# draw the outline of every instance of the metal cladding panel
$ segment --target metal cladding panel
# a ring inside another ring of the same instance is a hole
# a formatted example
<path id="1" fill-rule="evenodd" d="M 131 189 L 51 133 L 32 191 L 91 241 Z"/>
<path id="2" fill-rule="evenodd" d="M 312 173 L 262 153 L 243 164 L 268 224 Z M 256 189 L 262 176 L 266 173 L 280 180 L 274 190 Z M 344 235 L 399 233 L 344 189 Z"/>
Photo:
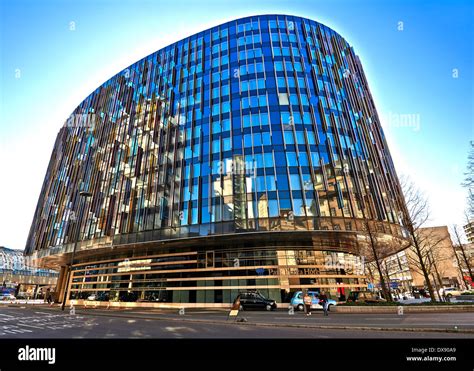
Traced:
<path id="1" fill-rule="evenodd" d="M 235 20 L 201 32 L 168 46 L 137 62 L 112 77 L 79 104 L 59 132 L 50 161 L 26 246 L 26 253 L 71 244 L 80 227 L 80 241 L 99 241 L 110 238 L 119 244 L 129 239 L 126 235 L 144 233 L 154 239 L 163 239 L 210 235 L 222 233 L 264 231 L 271 228 L 314 230 L 330 224 L 332 229 L 344 229 L 348 221 L 364 218 L 396 225 L 404 207 L 396 174 L 360 61 L 349 44 L 336 32 L 312 20 L 286 15 L 262 15 Z M 80 201 L 78 193 L 85 190 L 92 192 L 92 197 L 85 201 L 84 219 L 74 222 L 70 215 L 79 215 Z"/>

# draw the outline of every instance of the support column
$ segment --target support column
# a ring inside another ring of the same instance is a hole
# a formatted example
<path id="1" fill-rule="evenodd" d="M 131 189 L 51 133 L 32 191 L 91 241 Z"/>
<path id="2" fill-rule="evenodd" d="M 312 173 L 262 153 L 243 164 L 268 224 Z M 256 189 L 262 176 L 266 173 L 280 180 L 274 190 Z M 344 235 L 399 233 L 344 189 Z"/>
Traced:
<path id="1" fill-rule="evenodd" d="M 60 270 L 60 272 L 57 283 L 57 291 L 58 289 L 57 301 L 58 303 L 62 303 L 64 296 L 65 289 L 66 285 L 67 267 L 66 266 L 62 266 Z"/>

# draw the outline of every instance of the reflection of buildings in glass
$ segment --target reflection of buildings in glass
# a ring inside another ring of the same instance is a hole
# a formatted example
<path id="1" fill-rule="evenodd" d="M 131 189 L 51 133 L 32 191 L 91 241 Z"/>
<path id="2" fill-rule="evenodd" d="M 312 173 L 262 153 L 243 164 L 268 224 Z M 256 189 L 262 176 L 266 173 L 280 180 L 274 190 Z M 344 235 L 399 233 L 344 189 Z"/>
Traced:
<path id="1" fill-rule="evenodd" d="M 257 289 L 282 301 L 281 290 L 293 292 L 303 288 L 326 289 L 334 296 L 341 285 L 349 290 L 364 288 L 366 278 L 350 266 L 357 264 L 362 219 L 377 220 L 386 239 L 396 238 L 401 233 L 397 215 L 405 210 L 396 174 L 360 62 L 351 46 L 338 34 L 324 25 L 304 18 L 281 15 L 267 15 L 238 19 L 201 32 L 168 46 L 133 64 L 101 85 L 76 108 L 72 115 L 93 115 L 94 125 L 65 125 L 58 134 L 25 250 L 40 265 L 62 270 L 60 285 L 64 291 L 66 270 L 78 228 L 80 236 L 77 246 L 71 292 L 72 297 L 81 299 L 95 292 L 110 300 L 221 304 L 230 303 L 240 289 Z M 76 223 L 68 216 L 73 212 L 78 216 L 80 205 L 78 193 L 83 190 L 91 191 L 92 197 L 84 202 L 84 217 Z M 328 259 L 329 253 L 337 253 L 337 259 Z"/>
<path id="2" fill-rule="evenodd" d="M 407 256 L 407 252 L 405 250 L 400 252 L 385 259 L 383 268 L 384 267 L 387 272 L 391 282 L 396 282 L 397 286 L 401 292 L 410 292 L 412 288 L 416 286 L 414 280 L 413 282 L 412 268 L 409 263 Z"/>
<path id="3" fill-rule="evenodd" d="M 266 194 L 262 194 L 259 199 L 258 202 L 258 217 L 261 218 L 267 218 L 268 216 L 268 201 L 267 196 Z"/>

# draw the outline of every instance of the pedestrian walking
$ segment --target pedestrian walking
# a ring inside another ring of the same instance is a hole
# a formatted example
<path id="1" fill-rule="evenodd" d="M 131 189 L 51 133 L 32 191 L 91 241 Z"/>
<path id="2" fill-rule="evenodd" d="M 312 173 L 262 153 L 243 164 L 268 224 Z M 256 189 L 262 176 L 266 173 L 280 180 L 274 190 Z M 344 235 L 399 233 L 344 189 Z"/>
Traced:
<path id="1" fill-rule="evenodd" d="M 328 305 L 328 298 L 326 294 L 325 295 L 325 291 L 321 291 L 320 295 L 319 296 L 319 303 L 322 305 L 324 313 L 324 316 L 328 316 L 328 309 L 327 311 Z"/>
<path id="2" fill-rule="evenodd" d="M 303 301 L 305 308 L 306 315 L 309 316 L 311 315 L 311 309 L 312 299 L 307 290 L 303 298 Z"/>
<path id="3" fill-rule="evenodd" d="M 47 300 L 47 303 L 51 305 L 52 301 L 52 295 L 49 287 L 47 290 L 46 296 Z"/>
<path id="4" fill-rule="evenodd" d="M 439 289 L 439 296 L 441 300 L 442 301 L 446 302 L 447 301 L 446 298 L 445 292 L 444 288 L 440 288 L 442 289 Z"/>

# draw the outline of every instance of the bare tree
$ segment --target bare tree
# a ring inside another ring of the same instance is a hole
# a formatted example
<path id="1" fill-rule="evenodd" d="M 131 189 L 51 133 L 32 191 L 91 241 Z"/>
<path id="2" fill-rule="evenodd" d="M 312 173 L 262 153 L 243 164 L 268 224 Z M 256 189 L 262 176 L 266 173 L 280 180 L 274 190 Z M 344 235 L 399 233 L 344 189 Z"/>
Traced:
<path id="1" fill-rule="evenodd" d="M 382 264 L 383 260 L 392 252 L 389 250 L 391 246 L 387 242 L 383 241 L 381 234 L 376 229 L 375 222 L 364 219 L 362 221 L 362 230 L 358 233 L 365 238 L 365 242 L 359 252 L 360 255 L 365 257 L 367 261 L 373 263 L 377 271 L 380 282 L 381 289 L 384 297 L 387 301 L 393 301 L 390 290 L 387 284 L 386 274 L 383 269 Z M 370 275 L 374 278 L 376 277 L 371 270 Z"/>
<path id="2" fill-rule="evenodd" d="M 445 239 L 445 237 L 438 237 L 432 230 L 422 229 L 429 218 L 430 213 L 428 201 L 414 185 L 406 179 L 402 179 L 402 189 L 404 194 L 407 210 L 407 214 L 402 216 L 404 226 L 409 235 L 409 239 L 410 245 L 407 257 L 411 266 L 423 276 L 429 292 L 432 302 L 436 301 L 434 289 L 430 275 L 434 270 L 435 262 L 441 258 L 440 249 L 440 245 Z"/>
<path id="3" fill-rule="evenodd" d="M 437 294 L 438 292 L 438 297 L 440 301 L 444 301 L 445 297 L 441 295 L 441 290 L 439 289 L 443 288 L 443 282 L 442 277 L 441 279 L 444 270 L 442 270 L 442 266 L 438 265 L 434 260 L 434 257 L 430 257 L 434 263 L 433 264 L 433 269 L 434 267 L 432 274 L 434 284 L 435 282 L 436 290 Z"/>
<path id="4" fill-rule="evenodd" d="M 470 286 L 468 282 L 466 282 L 464 273 L 462 268 L 466 269 L 471 279 L 471 282 L 474 282 L 473 270 L 468 257 L 466 251 L 462 242 L 460 229 L 457 225 L 453 225 L 452 229 L 451 229 L 455 239 L 454 250 L 454 254 L 455 254 L 462 278 L 467 288 Z M 458 252 L 460 253 L 458 256 Z"/>
<path id="5" fill-rule="evenodd" d="M 381 264 L 383 272 L 385 275 L 385 277 L 390 294 L 390 300 L 393 301 L 392 288 L 391 283 L 391 279 L 389 269 L 389 267 L 385 258 L 384 260 L 382 260 Z"/>
<path id="6" fill-rule="evenodd" d="M 468 156 L 467 171 L 464 173 L 465 177 L 463 183 L 462 181 L 462 186 L 467 189 L 468 194 L 467 199 L 467 212 L 470 218 L 474 218 L 474 141 L 470 141 L 470 148 Z"/>
<path id="7" fill-rule="evenodd" d="M 439 293 L 441 282 L 437 269 L 438 264 L 447 258 L 442 252 L 442 244 L 446 239 L 446 237 L 438 236 L 436 234 L 433 230 L 429 229 L 419 228 L 412 236 L 413 243 L 410 247 L 407 256 L 410 266 L 416 271 L 423 276 L 427 285 L 433 302 L 436 298 L 435 293 Z M 436 278 L 438 278 L 439 283 L 438 284 Z"/>
<path id="8" fill-rule="evenodd" d="M 375 280 L 376 278 L 371 266 L 371 264 L 365 264 L 365 268 L 367 269 L 367 275 L 369 279 L 371 282 L 375 282 Z M 365 260 L 365 255 L 364 258 Z"/>

